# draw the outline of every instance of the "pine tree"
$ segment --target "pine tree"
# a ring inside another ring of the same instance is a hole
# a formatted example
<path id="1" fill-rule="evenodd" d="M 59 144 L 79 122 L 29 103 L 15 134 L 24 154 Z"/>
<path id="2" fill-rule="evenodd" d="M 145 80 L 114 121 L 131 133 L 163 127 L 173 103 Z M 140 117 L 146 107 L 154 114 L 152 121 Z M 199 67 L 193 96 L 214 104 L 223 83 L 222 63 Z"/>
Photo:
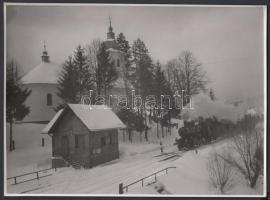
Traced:
<path id="1" fill-rule="evenodd" d="M 116 39 L 119 49 L 124 55 L 124 61 L 125 65 L 124 72 L 124 80 L 126 92 L 126 96 L 129 96 L 129 90 L 131 79 L 130 75 L 132 71 L 131 64 L 131 54 L 129 42 L 126 39 L 123 33 L 120 33 L 117 37 L 117 39 Z"/>
<path id="2" fill-rule="evenodd" d="M 145 44 L 144 43 L 139 37 L 134 43 L 132 47 L 132 49 L 133 61 L 136 67 L 136 71 L 133 75 L 133 84 L 137 92 L 144 97 L 149 94 L 151 93 L 151 88 L 153 81 L 153 63 Z"/>
<path id="3" fill-rule="evenodd" d="M 161 68 L 161 65 L 158 61 L 155 66 L 154 75 L 154 89 L 155 93 L 158 97 L 159 101 L 160 101 L 160 96 L 168 94 L 168 81 L 166 79 L 164 72 Z M 161 102 L 157 102 L 160 103 L 162 103 Z"/>
<path id="4" fill-rule="evenodd" d="M 123 33 L 120 33 L 117 37 L 116 41 L 118 45 L 120 51 L 124 52 L 125 53 L 130 55 L 129 50 L 130 50 L 130 46 L 128 41 L 126 39 Z"/>
<path id="5" fill-rule="evenodd" d="M 155 95 L 156 93 L 157 99 L 157 103 L 158 107 L 156 111 L 157 117 L 156 115 L 156 119 L 157 127 L 159 122 L 160 122 L 162 129 L 162 137 L 164 137 L 163 127 L 169 123 L 166 121 L 170 119 L 164 118 L 163 117 L 166 110 L 167 113 L 165 114 L 169 113 L 169 106 L 168 101 L 165 101 L 165 100 L 161 102 L 161 95 L 170 95 L 171 97 L 171 94 L 168 82 L 166 79 L 164 72 L 161 68 L 161 65 L 158 61 L 155 66 L 154 75 L 154 82 L 153 86 Z M 162 116 L 162 117 L 159 121 L 157 116 Z M 159 137 L 158 130 L 157 128 L 157 137 Z"/>
<path id="6" fill-rule="evenodd" d="M 74 54 L 74 61 L 73 59 L 74 65 L 78 73 L 78 94 L 79 98 L 81 98 L 83 94 L 87 92 L 92 88 L 93 88 L 93 82 L 92 75 L 90 69 L 85 51 L 81 46 L 82 45 L 79 45 L 76 50 Z"/>
<path id="7" fill-rule="evenodd" d="M 58 91 L 57 95 L 63 100 L 63 103 L 59 105 L 54 110 L 58 110 L 62 108 L 68 103 L 80 103 L 82 96 L 85 94 L 94 87 L 93 84 L 93 80 L 92 76 L 87 60 L 84 49 L 79 45 L 75 50 L 73 58 L 71 56 L 65 61 L 63 65 L 63 69 L 58 79 Z"/>
<path id="8" fill-rule="evenodd" d="M 111 62 L 109 53 L 106 48 L 104 42 L 101 46 L 100 50 L 98 53 L 97 58 L 98 62 L 98 66 L 96 70 L 96 80 L 97 92 L 99 96 L 102 92 L 102 90 L 105 96 L 106 96 L 108 89 L 110 89 L 113 85 L 113 83 L 118 77 L 117 71 L 116 71 L 114 62 Z"/>
<path id="9" fill-rule="evenodd" d="M 141 132 L 144 130 L 145 130 L 146 126 L 144 123 L 144 119 L 139 115 L 136 114 L 134 110 L 128 109 L 122 109 L 117 112 L 117 115 L 123 122 L 127 127 L 129 136 L 129 140 L 132 141 L 132 137 L 131 132 L 133 130 Z"/>
<path id="10" fill-rule="evenodd" d="M 77 93 L 79 89 L 78 81 L 77 80 L 79 79 L 79 75 L 77 70 L 75 66 L 71 56 L 69 56 L 69 58 L 65 61 L 63 65 L 63 69 L 59 77 L 58 82 L 58 90 L 57 95 L 63 100 L 63 104 L 58 105 L 55 110 L 58 110 L 62 108 L 68 103 L 78 103 L 79 101 L 79 99 L 77 97 Z"/>
<path id="11" fill-rule="evenodd" d="M 139 38 L 136 40 L 135 40 L 132 46 L 132 52 L 134 59 L 135 62 L 141 60 L 143 57 L 148 56 L 149 56 L 148 53 L 149 53 L 147 48 L 144 42 Z"/>
<path id="12" fill-rule="evenodd" d="M 30 108 L 26 106 L 25 105 L 24 103 L 29 95 L 30 95 L 31 91 L 27 89 L 22 89 L 21 84 L 17 75 L 17 69 L 14 61 L 12 61 L 7 64 L 6 95 L 6 121 L 9 123 L 10 127 L 10 145 L 9 150 L 12 151 L 13 149 L 13 133 L 13 129 L 12 131 L 14 120 L 21 120 L 30 112 Z"/>
<path id="13" fill-rule="evenodd" d="M 152 92 L 153 78 L 153 66 L 151 57 L 149 55 L 148 49 L 147 49 L 145 44 L 139 37 L 133 44 L 132 49 L 133 63 L 135 64 L 136 68 L 135 72 L 133 74 L 132 79 L 132 83 L 137 93 L 141 95 L 143 99 Z M 140 124 L 138 125 L 142 126 L 146 127 L 147 122 L 146 115 L 146 109 L 144 105 L 142 105 L 142 108 L 138 109 L 138 115 L 142 118 L 144 119 L 144 124 Z M 145 127 L 145 137 L 146 141 L 148 141 L 148 137 L 147 130 Z"/>

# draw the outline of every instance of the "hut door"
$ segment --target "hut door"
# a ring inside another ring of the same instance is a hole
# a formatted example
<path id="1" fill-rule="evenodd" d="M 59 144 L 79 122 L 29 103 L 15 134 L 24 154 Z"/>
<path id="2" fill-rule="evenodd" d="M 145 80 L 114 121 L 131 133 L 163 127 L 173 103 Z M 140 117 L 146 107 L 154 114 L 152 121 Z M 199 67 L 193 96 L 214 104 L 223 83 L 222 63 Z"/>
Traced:
<path id="1" fill-rule="evenodd" d="M 62 138 L 62 142 L 63 156 L 66 158 L 68 158 L 69 152 L 69 147 L 68 142 L 69 144 L 68 139 L 68 137 L 67 136 L 63 136 Z"/>

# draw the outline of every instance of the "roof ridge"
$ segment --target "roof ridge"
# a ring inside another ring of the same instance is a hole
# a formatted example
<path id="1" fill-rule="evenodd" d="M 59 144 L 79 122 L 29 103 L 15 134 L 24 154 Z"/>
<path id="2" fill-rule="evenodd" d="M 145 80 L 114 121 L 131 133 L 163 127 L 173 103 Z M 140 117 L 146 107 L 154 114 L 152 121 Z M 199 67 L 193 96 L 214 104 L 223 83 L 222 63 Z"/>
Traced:
<path id="1" fill-rule="evenodd" d="M 62 66 L 54 62 L 48 62 L 50 63 L 43 62 L 41 62 L 33 68 L 28 71 L 22 78 L 22 82 L 25 84 L 36 83 L 50 83 L 57 84 L 58 82 L 58 73 L 61 71 L 62 67 Z"/>

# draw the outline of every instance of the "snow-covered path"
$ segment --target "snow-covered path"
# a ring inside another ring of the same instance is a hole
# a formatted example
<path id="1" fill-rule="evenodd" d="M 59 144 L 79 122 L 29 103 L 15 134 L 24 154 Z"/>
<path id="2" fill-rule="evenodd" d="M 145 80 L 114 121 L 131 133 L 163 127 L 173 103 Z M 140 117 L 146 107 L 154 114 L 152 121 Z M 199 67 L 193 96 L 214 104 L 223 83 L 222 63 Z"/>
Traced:
<path id="1" fill-rule="evenodd" d="M 170 169 L 167 175 L 162 174 L 157 178 L 158 182 L 148 186 L 145 180 L 143 188 L 140 183 L 130 186 L 127 194 L 152 194 L 159 195 L 155 188 L 156 184 L 164 184 L 166 189 L 170 194 L 186 195 L 195 194 L 199 195 L 218 194 L 209 184 L 209 179 L 206 165 L 210 152 L 224 148 L 229 150 L 229 142 L 225 140 L 199 147 L 197 155 L 193 150 L 186 152 L 179 152 L 176 147 L 172 144 L 178 132 L 174 129 L 171 136 L 165 137 L 162 141 L 164 148 L 164 155 L 161 155 L 159 143 L 161 139 L 156 139 L 155 133 L 152 129 L 151 143 L 143 142 L 139 142 L 139 137 L 134 138 L 133 143 L 125 142 L 121 142 L 121 133 L 120 136 L 120 158 L 93 168 L 76 170 L 71 167 L 59 169 L 51 176 L 39 180 L 31 181 L 15 185 L 7 185 L 7 192 L 10 194 L 17 194 L 21 193 L 34 194 L 58 194 L 62 195 L 71 194 L 83 194 L 87 195 L 106 194 L 118 194 L 119 186 L 120 182 L 126 185 L 167 167 L 176 167 L 176 169 Z M 10 167 L 13 164 L 11 172 L 18 172 L 23 163 L 28 164 L 28 162 L 17 162 L 15 158 L 26 159 L 30 159 L 27 153 L 31 149 L 35 149 L 32 164 L 37 167 L 41 164 L 34 163 L 40 160 L 49 158 L 50 154 L 38 159 L 38 155 L 42 156 L 46 148 L 40 147 L 38 143 L 36 145 L 8 155 L 8 163 Z M 253 195 L 262 193 L 262 189 L 256 190 L 251 189 L 241 177 L 235 176 L 236 186 L 227 193 L 230 194 L 249 194 Z M 259 187 L 262 188 L 262 182 Z"/>
<path id="2" fill-rule="evenodd" d="M 167 175 L 161 174 L 157 179 L 159 184 L 165 185 L 167 191 L 171 194 L 190 195 L 196 195 L 219 194 L 209 183 L 208 173 L 206 167 L 207 160 L 210 152 L 224 148 L 228 148 L 228 141 L 223 140 L 215 143 L 200 147 L 197 154 L 193 150 L 185 152 L 179 152 L 174 147 L 170 148 L 166 148 L 165 154 L 161 156 L 159 148 L 148 149 L 131 156 L 125 156 L 117 160 L 89 169 L 84 169 L 76 170 L 72 168 L 66 168 L 60 169 L 52 176 L 40 180 L 9 187 L 9 193 L 16 193 L 49 194 L 83 194 L 87 195 L 106 194 L 118 194 L 119 183 L 126 185 L 144 177 L 167 167 L 175 166 L 177 169 L 170 169 Z M 245 181 L 239 174 L 234 177 L 235 185 L 227 194 L 251 195 L 255 195 L 262 192 L 249 188 Z M 147 181 L 144 183 L 145 187 L 141 187 L 141 183 L 131 186 L 128 191 L 128 194 L 158 194 L 153 187 L 157 184 L 146 186 Z M 178 155 L 173 157 L 171 155 Z"/>
<path id="3" fill-rule="evenodd" d="M 166 155 L 159 157 L 155 156 L 160 154 L 159 148 L 155 148 L 151 150 L 153 151 L 148 150 L 135 155 L 119 159 L 99 166 L 91 169 L 87 169 L 75 170 L 71 168 L 67 168 L 59 171 L 52 176 L 37 181 L 33 181 L 37 183 L 35 184 L 24 183 L 16 186 L 11 186 L 10 189 L 14 190 L 18 193 L 24 192 L 33 189 L 33 186 L 37 187 L 38 186 L 44 188 L 31 191 L 30 193 L 56 193 L 65 194 L 69 193 L 92 194 L 118 194 L 118 187 L 119 183 L 127 184 L 132 182 L 145 176 L 153 173 L 160 170 L 173 165 L 172 160 L 161 161 Z M 166 150 L 171 151 L 170 148 Z"/>
<path id="4" fill-rule="evenodd" d="M 149 132 L 149 143 L 145 142 L 143 136 L 141 138 L 139 133 L 133 132 L 132 143 L 128 141 L 123 142 L 123 134 L 119 133 L 120 158 L 111 162 L 103 164 L 91 169 L 83 170 L 75 170 L 71 168 L 60 169 L 52 176 L 41 179 L 15 185 L 8 184 L 13 181 L 8 181 L 7 190 L 8 193 L 64 193 L 118 193 L 118 186 L 121 182 L 127 184 L 154 172 L 170 164 L 170 162 L 158 162 L 160 158 L 153 156 L 160 154 L 160 142 L 161 140 L 166 152 L 176 150 L 176 146 L 172 145 L 177 134 L 177 129 L 172 129 L 172 135 L 166 134 L 166 138 L 156 138 L 156 126 L 152 123 L 152 128 Z M 7 153 L 7 176 L 10 177 L 50 167 L 51 147 L 51 138 L 47 135 L 41 135 L 40 130 L 45 126 L 40 124 L 19 124 L 14 127 L 14 136 L 18 145 L 16 151 Z M 46 140 L 46 146 L 41 148 L 41 139 L 44 136 Z"/>

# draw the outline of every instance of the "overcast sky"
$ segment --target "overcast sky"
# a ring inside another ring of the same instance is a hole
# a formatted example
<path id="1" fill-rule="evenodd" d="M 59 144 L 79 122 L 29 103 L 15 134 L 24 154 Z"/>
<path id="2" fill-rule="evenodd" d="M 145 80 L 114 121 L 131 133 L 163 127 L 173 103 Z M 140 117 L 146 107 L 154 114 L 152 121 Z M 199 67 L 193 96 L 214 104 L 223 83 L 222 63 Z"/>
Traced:
<path id="1" fill-rule="evenodd" d="M 169 60 L 177 57 L 183 50 L 190 50 L 203 65 L 211 82 L 208 87 L 212 87 L 217 97 L 228 99 L 235 99 L 251 97 L 263 94 L 263 7 L 188 7 L 118 6 L 16 6 L 9 5 L 6 11 L 7 55 L 8 59 L 14 58 L 20 65 L 21 72 L 25 73 L 37 65 L 41 60 L 40 56 L 43 48 L 43 40 L 45 40 L 51 60 L 60 64 L 73 52 L 78 44 L 86 45 L 94 38 L 106 39 L 106 35 L 108 28 L 108 17 L 111 16 L 113 29 L 116 34 L 123 32 L 131 44 L 139 36 L 146 44 L 153 59 L 165 63 Z"/>

